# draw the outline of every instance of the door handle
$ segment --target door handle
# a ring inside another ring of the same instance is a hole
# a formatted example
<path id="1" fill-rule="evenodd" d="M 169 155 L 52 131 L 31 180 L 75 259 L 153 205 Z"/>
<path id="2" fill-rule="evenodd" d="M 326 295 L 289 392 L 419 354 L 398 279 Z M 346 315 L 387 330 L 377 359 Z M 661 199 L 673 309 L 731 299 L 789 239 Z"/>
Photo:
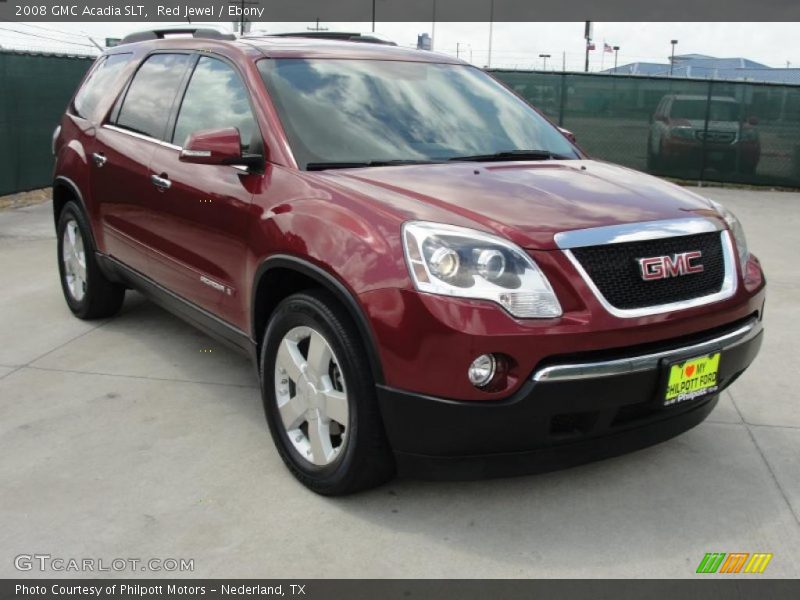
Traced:
<path id="1" fill-rule="evenodd" d="M 171 182 L 165 173 L 160 176 L 153 174 L 150 178 L 152 184 L 156 186 L 160 191 L 164 191 L 168 190 L 171 186 Z"/>
<path id="2" fill-rule="evenodd" d="M 98 153 L 96 152 L 92 154 L 93 160 L 98 168 L 103 167 L 106 163 L 108 159 L 103 153 Z"/>

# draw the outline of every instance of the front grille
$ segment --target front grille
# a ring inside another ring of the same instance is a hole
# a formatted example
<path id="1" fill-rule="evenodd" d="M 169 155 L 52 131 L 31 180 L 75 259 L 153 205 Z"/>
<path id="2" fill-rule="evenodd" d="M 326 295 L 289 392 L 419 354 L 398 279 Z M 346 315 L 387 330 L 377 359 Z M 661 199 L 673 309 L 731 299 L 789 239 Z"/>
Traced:
<path id="1" fill-rule="evenodd" d="M 653 240 L 610 244 L 601 246 L 577 248 L 572 249 L 573 254 L 608 303 L 619 309 L 631 309 L 655 306 L 699 298 L 719 292 L 724 282 L 725 271 L 720 232 L 705 233 Z M 703 253 L 699 263 L 703 265 L 704 271 L 665 279 L 647 281 L 642 279 L 641 270 L 637 259 L 651 257 L 666 256 L 698 250 Z"/>
<path id="2" fill-rule="evenodd" d="M 729 144 L 735 141 L 736 137 L 736 132 L 708 131 L 698 131 L 696 134 L 696 138 L 701 141 L 705 140 L 710 143 Z"/>

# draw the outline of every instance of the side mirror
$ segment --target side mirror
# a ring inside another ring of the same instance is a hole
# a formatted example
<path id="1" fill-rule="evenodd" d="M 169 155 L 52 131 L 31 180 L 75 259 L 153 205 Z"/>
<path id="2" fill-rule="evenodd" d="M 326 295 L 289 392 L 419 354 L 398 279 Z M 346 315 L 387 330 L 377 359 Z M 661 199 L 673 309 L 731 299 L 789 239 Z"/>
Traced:
<path id="1" fill-rule="evenodd" d="M 190 134 L 179 156 L 180 161 L 194 164 L 217 165 L 230 165 L 243 166 L 253 170 L 259 170 L 263 168 L 265 162 L 263 156 L 256 154 L 242 154 L 241 149 L 241 139 L 237 128 L 227 128 L 199 131 Z"/>
<path id="2" fill-rule="evenodd" d="M 577 141 L 576 137 L 573 132 L 570 131 L 566 129 L 559 127 L 558 126 L 559 131 L 569 140 L 573 143 L 577 143 Z"/>
<path id="3" fill-rule="evenodd" d="M 749 125 L 754 126 L 758 125 L 759 121 L 757 117 L 755 116 L 752 116 L 748 117 L 747 122 Z"/>

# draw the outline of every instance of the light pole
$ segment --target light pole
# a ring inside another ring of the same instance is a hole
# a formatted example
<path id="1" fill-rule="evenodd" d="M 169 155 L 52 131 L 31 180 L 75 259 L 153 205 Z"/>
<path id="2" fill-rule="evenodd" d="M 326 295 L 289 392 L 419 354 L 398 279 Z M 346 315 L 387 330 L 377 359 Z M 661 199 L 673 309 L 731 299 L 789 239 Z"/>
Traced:
<path id="1" fill-rule="evenodd" d="M 487 68 L 491 67 L 493 32 L 494 10 L 494 0 L 491 0 L 490 5 L 490 13 L 489 32 L 488 45 Z"/>
<path id="2" fill-rule="evenodd" d="M 432 14 L 431 33 L 431 50 L 435 49 L 434 48 L 434 44 L 436 17 L 436 0 L 433 0 Z"/>
<path id="3" fill-rule="evenodd" d="M 614 65 L 614 72 L 616 73 L 617 68 L 618 56 L 618 51 L 620 50 L 620 46 L 616 45 L 613 48 L 615 54 Z"/>
<path id="4" fill-rule="evenodd" d="M 547 64 L 547 59 L 551 57 L 551 55 L 549 54 L 539 54 L 539 57 L 543 59 L 543 70 L 547 71 L 546 70 Z"/>
<path id="5" fill-rule="evenodd" d="M 672 48 L 671 56 L 670 73 L 670 78 L 673 74 L 674 60 L 675 50 L 675 46 L 676 46 L 678 42 L 677 38 L 670 41 Z"/>

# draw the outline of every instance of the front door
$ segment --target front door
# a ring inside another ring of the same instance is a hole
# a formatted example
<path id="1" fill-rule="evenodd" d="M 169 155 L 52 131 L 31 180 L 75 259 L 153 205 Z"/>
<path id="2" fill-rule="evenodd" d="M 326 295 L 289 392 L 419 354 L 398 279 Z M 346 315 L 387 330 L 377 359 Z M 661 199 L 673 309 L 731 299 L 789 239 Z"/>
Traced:
<path id="1" fill-rule="evenodd" d="M 253 145 L 260 145 L 260 136 L 251 108 L 249 95 L 236 68 L 220 59 L 202 55 L 194 68 L 175 121 L 171 147 L 162 146 L 155 150 L 150 163 L 150 177 L 157 177 L 159 192 L 150 196 L 149 232 L 153 254 L 152 275 L 155 280 L 189 301 L 213 312 L 237 327 L 244 328 L 247 320 L 241 286 L 244 279 L 247 232 L 254 186 L 262 176 L 234 166 L 203 165 L 180 162 L 180 148 L 192 132 L 235 126 L 240 134 L 245 153 Z"/>

